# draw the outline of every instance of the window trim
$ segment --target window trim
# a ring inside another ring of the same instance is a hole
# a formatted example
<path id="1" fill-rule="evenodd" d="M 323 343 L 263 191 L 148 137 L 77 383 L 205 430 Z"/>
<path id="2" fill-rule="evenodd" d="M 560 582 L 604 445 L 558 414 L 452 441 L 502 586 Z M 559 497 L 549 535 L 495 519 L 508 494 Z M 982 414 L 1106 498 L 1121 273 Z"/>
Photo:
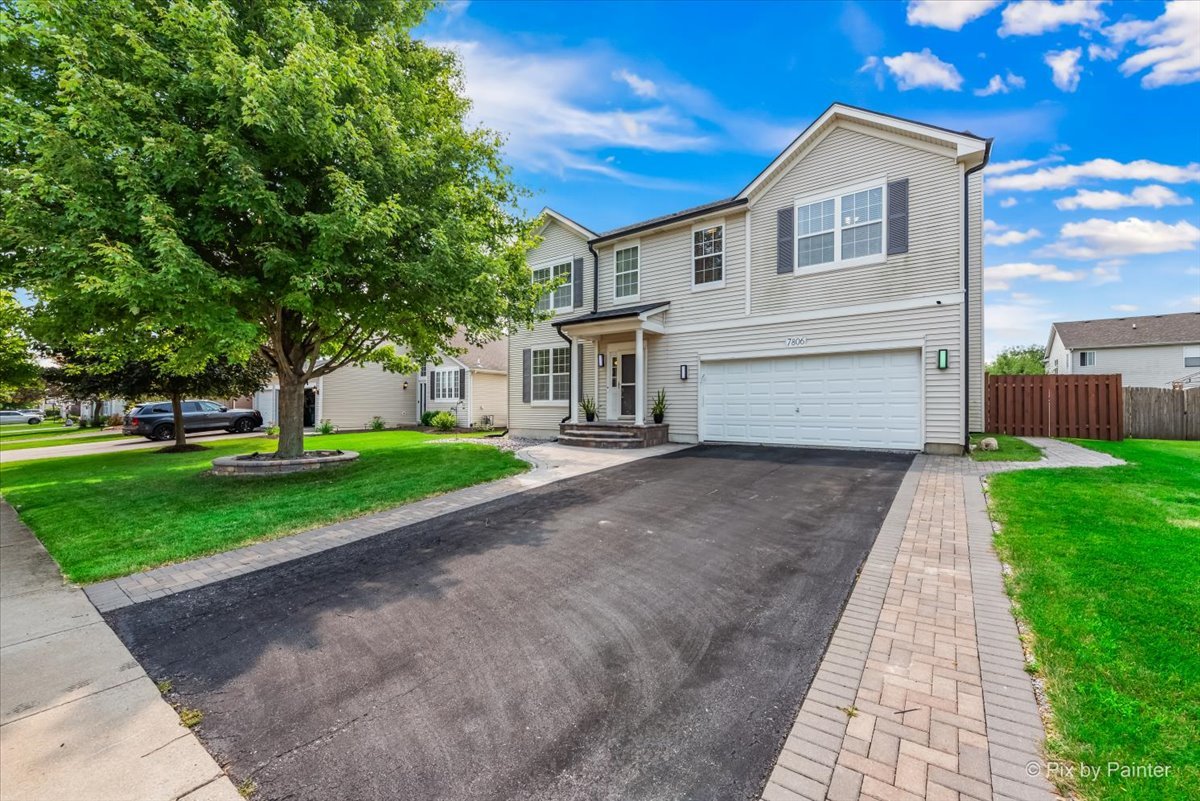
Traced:
<path id="1" fill-rule="evenodd" d="M 539 406 L 569 406 L 571 402 L 570 396 L 571 366 L 571 347 L 566 345 L 548 345 L 539 347 L 530 347 L 530 405 Z M 539 351 L 549 351 L 548 360 L 549 372 L 543 375 L 549 376 L 549 399 L 541 400 L 536 399 L 534 395 L 534 377 L 541 374 L 534 372 L 535 356 Z M 553 398 L 554 380 L 554 375 L 566 375 L 568 379 L 567 397 L 560 399 Z M 554 373 L 553 368 L 554 350 L 563 350 L 567 352 L 567 371 L 563 373 Z"/>
<path id="2" fill-rule="evenodd" d="M 457 402 L 462 400 L 462 387 L 458 386 L 461 374 L 460 368 L 455 367 L 451 368 L 437 368 L 429 371 L 429 380 L 432 386 L 432 397 L 431 402 L 436 403 L 441 402 L 452 401 Z M 449 375 L 453 376 L 452 384 L 453 394 L 450 396 L 443 397 L 439 395 L 439 380 L 438 376 Z"/>
<path id="3" fill-rule="evenodd" d="M 722 217 L 692 224 L 688 242 L 690 279 L 691 292 L 698 292 L 725 288 L 728 275 L 727 240 L 728 228 L 726 224 L 726 218 Z M 721 280 L 697 284 L 695 280 L 695 272 L 696 260 L 705 256 L 696 257 L 694 249 L 695 245 L 695 232 L 714 227 L 721 227 L 722 251 L 722 275 Z"/>
<path id="4" fill-rule="evenodd" d="M 793 200 L 793 275 L 808 275 L 846 268 L 878 264 L 887 261 L 888 177 L 884 175 L 876 178 L 815 193 L 796 196 Z M 881 253 L 849 259 L 841 259 L 842 241 L 842 196 L 872 189 L 881 189 Z M 832 199 L 834 203 L 834 261 L 813 265 L 799 266 L 799 256 L 798 211 L 800 207 Z"/>
<path id="5" fill-rule="evenodd" d="M 613 302 L 621 302 L 638 301 L 640 297 L 640 277 L 641 273 L 640 246 L 640 239 L 623 242 L 613 246 Z M 630 295 L 618 295 L 617 253 L 631 249 L 637 251 L 637 267 L 636 272 L 637 292 Z"/>
<path id="6" fill-rule="evenodd" d="M 578 256 L 571 255 L 564 258 L 554 259 L 530 265 L 532 283 L 539 283 L 533 275 L 540 270 L 550 269 L 552 279 L 554 268 L 566 264 L 568 268 L 568 281 L 561 286 L 551 291 L 551 303 L 553 303 L 553 293 L 565 287 L 570 287 L 569 300 L 566 306 L 557 307 L 552 306 L 548 309 L 544 310 L 556 315 L 562 312 L 574 310 L 574 263 Z"/>
<path id="7" fill-rule="evenodd" d="M 1078 367 L 1096 367 L 1096 350 L 1079 350 L 1079 357 Z M 1088 362 L 1085 357 L 1090 354 L 1091 358 Z"/>

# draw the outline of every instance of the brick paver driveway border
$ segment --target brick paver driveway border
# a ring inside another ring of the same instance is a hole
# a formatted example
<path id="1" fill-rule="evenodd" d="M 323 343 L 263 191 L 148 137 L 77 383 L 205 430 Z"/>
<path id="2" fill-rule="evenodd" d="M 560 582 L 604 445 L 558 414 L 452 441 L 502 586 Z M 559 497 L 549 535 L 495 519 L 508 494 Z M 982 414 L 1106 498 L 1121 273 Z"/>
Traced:
<path id="1" fill-rule="evenodd" d="M 904 479 L 761 797 L 766 801 L 851 801 L 857 798 L 944 801 L 1048 801 L 1055 797 L 1043 774 L 1042 745 L 1045 735 L 992 541 L 993 529 L 987 515 L 981 479 L 992 472 L 1047 467 L 1098 467 L 1122 464 L 1120 460 L 1067 443 L 1030 438 L 1047 456 L 1038 463 L 976 462 L 966 458 L 918 456 Z"/>

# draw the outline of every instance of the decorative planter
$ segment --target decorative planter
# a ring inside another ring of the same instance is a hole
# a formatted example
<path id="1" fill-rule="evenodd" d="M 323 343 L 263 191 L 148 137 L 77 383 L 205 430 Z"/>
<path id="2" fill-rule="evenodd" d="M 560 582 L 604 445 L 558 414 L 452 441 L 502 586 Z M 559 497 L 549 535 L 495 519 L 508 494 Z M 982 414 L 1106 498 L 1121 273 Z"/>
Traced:
<path id="1" fill-rule="evenodd" d="M 357 451 L 306 451 L 304 456 L 291 459 L 280 459 L 258 453 L 220 457 L 213 460 L 212 471 L 214 475 L 243 476 L 264 476 L 325 469 L 336 467 L 356 460 L 360 457 Z"/>
<path id="2" fill-rule="evenodd" d="M 595 422 L 596 418 L 596 413 L 585 413 L 586 421 L 589 422 Z"/>
<path id="3" fill-rule="evenodd" d="M 664 419 L 664 414 L 653 414 L 652 416 L 655 424 L 662 424 Z"/>

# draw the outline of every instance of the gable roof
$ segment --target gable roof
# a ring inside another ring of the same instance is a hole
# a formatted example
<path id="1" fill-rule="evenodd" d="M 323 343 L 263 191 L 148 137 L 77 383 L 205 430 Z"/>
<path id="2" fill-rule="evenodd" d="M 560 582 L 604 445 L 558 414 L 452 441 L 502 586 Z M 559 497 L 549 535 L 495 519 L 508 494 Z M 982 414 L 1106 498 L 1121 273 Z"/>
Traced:
<path id="1" fill-rule="evenodd" d="M 749 200 L 733 197 L 723 199 L 692 207 L 676 212 L 652 218 L 610 230 L 603 233 L 591 240 L 591 244 L 596 244 L 610 240 L 619 238 L 670 223 L 681 221 L 728 208 L 732 208 L 746 205 Z"/>
<path id="2" fill-rule="evenodd" d="M 1073 350 L 1084 348 L 1104 348 L 1172 344 L 1200 344 L 1200 312 L 1062 322 L 1052 323 L 1051 340 L 1056 332 L 1066 348 Z"/>
<path id="3" fill-rule="evenodd" d="M 548 225 L 551 220 L 555 221 L 567 228 L 582 236 L 585 240 L 589 240 L 597 236 L 597 234 L 579 223 L 547 206 L 538 215 L 546 220 L 539 228 L 539 233 Z"/>
<path id="4" fill-rule="evenodd" d="M 465 349 L 465 353 L 452 357 L 468 369 L 480 369 L 507 372 L 508 368 L 508 350 L 507 341 L 503 339 L 478 345 L 474 345 L 468 342 L 461 332 L 450 341 L 454 347 Z"/>

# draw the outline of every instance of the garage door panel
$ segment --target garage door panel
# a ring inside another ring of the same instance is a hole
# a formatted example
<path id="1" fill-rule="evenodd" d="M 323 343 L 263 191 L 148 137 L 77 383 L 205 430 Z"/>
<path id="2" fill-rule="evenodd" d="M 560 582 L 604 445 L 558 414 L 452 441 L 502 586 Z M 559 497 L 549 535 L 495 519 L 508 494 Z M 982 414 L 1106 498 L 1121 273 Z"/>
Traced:
<path id="1" fill-rule="evenodd" d="M 704 440 L 717 441 L 920 449 L 921 409 L 920 353 L 907 351 L 805 356 L 704 363 L 701 373 L 701 435 Z"/>

